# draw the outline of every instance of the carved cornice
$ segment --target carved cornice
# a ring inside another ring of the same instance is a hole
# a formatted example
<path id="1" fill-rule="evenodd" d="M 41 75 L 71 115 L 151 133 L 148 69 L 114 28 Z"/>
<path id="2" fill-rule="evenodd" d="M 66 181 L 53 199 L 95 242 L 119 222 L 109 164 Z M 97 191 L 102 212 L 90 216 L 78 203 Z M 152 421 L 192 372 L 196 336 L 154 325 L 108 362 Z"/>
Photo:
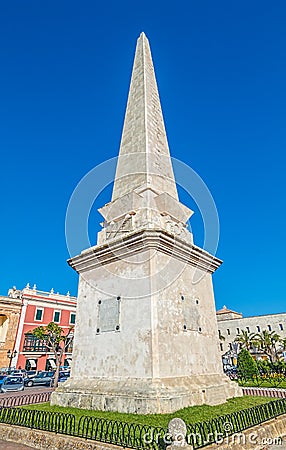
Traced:
<path id="1" fill-rule="evenodd" d="M 0 296 L 0 312 L 2 312 L 6 314 L 19 313 L 21 309 L 22 303 L 21 299 L 17 299 L 6 296 Z"/>
<path id="2" fill-rule="evenodd" d="M 181 239 L 170 234 L 163 230 L 139 230 L 121 238 L 112 240 L 104 244 L 92 247 L 84 251 L 79 255 L 68 260 L 68 264 L 79 273 L 85 272 L 118 260 L 122 260 L 143 251 L 154 249 L 170 256 L 185 263 L 207 272 L 212 273 L 222 264 L 222 261 L 194 244 L 190 244 Z"/>

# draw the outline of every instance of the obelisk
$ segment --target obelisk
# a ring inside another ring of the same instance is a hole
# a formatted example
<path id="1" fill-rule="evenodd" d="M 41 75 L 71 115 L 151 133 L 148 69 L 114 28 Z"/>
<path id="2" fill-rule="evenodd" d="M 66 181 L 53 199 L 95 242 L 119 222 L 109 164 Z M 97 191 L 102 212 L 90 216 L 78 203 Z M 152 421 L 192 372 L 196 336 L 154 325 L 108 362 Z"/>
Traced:
<path id="1" fill-rule="evenodd" d="M 179 201 L 171 160 L 149 44 L 145 34 L 141 33 L 137 43 L 118 161 L 111 202 L 99 209 L 105 220 L 96 245 L 69 260 L 69 264 L 79 273 L 78 303 L 71 378 L 52 394 L 52 404 L 93 409 L 138 413 L 168 413 L 190 405 L 223 403 L 228 398 L 241 394 L 240 389 L 223 374 L 219 344 L 212 281 L 212 274 L 222 262 L 193 243 L 193 236 L 185 224 L 193 212 Z M 195 283 L 194 273 L 200 274 Z"/>

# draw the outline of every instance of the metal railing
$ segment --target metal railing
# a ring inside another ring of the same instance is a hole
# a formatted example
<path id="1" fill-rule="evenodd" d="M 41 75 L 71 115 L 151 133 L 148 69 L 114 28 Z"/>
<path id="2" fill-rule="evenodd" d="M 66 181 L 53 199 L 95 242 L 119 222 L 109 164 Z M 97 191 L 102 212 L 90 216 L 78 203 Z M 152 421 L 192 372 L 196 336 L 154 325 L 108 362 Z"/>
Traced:
<path id="1" fill-rule="evenodd" d="M 1 407 L 0 412 L 0 423 L 20 426 L 93 440 L 112 444 L 139 450 L 165 450 L 167 445 L 169 445 L 167 429 L 160 427 L 145 426 L 140 424 L 128 423 L 89 416 L 82 416 L 78 419 L 72 414 L 8 407 Z M 249 428 L 262 423 L 286 413 L 286 399 L 282 399 L 265 404 L 235 412 L 206 421 L 187 425 L 187 442 L 197 449 L 207 446 L 235 433 L 239 433 Z"/>
<path id="2" fill-rule="evenodd" d="M 163 443 L 163 438 L 167 431 L 163 428 L 147 426 L 136 424 L 87 416 L 83 416 L 77 421 L 75 415 L 71 414 L 16 408 L 0 408 L 0 423 L 26 427 L 34 429 L 40 430 L 98 441 L 135 449 L 140 450 L 152 449 L 157 450 L 165 449 L 165 444 Z"/>
<path id="3" fill-rule="evenodd" d="M 48 402 L 50 401 L 52 391 L 47 391 L 49 392 L 33 393 L 35 394 L 12 396 L 5 398 L 0 398 L 0 408 L 6 408 L 15 407 L 32 404 Z"/>
<path id="4" fill-rule="evenodd" d="M 273 401 L 268 403 L 214 418 L 208 421 L 202 422 L 187 426 L 187 435 L 189 444 L 193 445 L 194 449 L 198 449 L 217 442 L 236 433 L 240 433 L 254 426 L 259 425 L 278 416 L 286 413 L 286 399 L 279 399 L 281 400 Z"/>

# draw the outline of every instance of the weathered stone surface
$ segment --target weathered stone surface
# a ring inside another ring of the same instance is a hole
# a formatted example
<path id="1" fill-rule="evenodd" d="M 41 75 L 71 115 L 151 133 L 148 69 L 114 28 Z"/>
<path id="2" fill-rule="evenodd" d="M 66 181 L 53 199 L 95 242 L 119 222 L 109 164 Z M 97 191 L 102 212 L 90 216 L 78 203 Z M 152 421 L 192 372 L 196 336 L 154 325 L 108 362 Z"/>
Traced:
<path id="1" fill-rule="evenodd" d="M 112 378 L 106 377 L 82 380 L 71 379 L 57 389 L 52 395 L 52 404 L 59 404 L 66 407 L 71 406 L 87 409 L 114 411 L 120 411 L 128 413 L 149 414 L 157 412 L 160 413 L 166 413 L 178 410 L 188 406 L 193 406 L 199 404 L 206 404 L 214 405 L 226 401 L 226 396 L 234 397 L 240 393 L 236 383 L 229 383 L 226 377 L 207 375 L 202 376 L 198 376 L 175 378 L 140 379 Z"/>
<path id="2" fill-rule="evenodd" d="M 80 274 L 72 369 L 71 378 L 52 394 L 52 404 L 85 408 L 144 413 L 171 412 L 190 405 L 207 403 L 212 405 L 222 403 L 228 398 L 242 394 L 240 388 L 223 374 L 220 354 L 211 274 L 220 266 L 221 261 L 193 244 L 192 234 L 187 230 L 186 221 L 193 212 L 179 202 L 169 152 L 148 41 L 143 33 L 138 40 L 129 97 L 112 200 L 100 210 L 105 219 L 104 227 L 98 237 L 98 244 L 70 260 L 70 265 Z M 112 311 L 102 310 L 105 299 L 111 299 Z M 120 299 L 120 308 L 115 318 L 114 299 Z"/>
<path id="3" fill-rule="evenodd" d="M 41 450 L 116 450 L 123 449 L 123 447 L 103 443 L 95 441 L 57 434 L 49 432 L 4 424 L 0 424 L 0 439 L 9 442 L 15 442 L 27 445 L 29 447 Z M 128 450 L 128 448 L 124 449 Z"/>
<path id="4" fill-rule="evenodd" d="M 151 186 L 157 193 L 167 192 L 178 201 L 178 196 L 171 163 L 167 139 L 154 70 L 149 43 L 143 32 L 138 39 L 125 118 L 120 148 L 119 157 L 112 198 L 113 201 L 142 186 Z"/>
<path id="5" fill-rule="evenodd" d="M 285 449 L 286 445 L 286 415 L 283 415 L 257 426 L 248 429 L 242 432 L 229 435 L 222 443 L 221 439 L 218 444 L 212 444 L 203 448 L 207 450 L 215 450 L 219 448 L 221 450 L 263 450 L 271 450 L 275 448 Z M 279 444 L 276 447 L 275 443 Z"/>
<path id="6" fill-rule="evenodd" d="M 7 352 L 8 350 L 12 351 L 14 348 L 18 325 L 20 317 L 21 306 L 21 300 L 19 297 L 19 292 L 14 288 L 9 291 L 8 297 L 0 296 L 0 367 L 8 367 L 10 362 L 9 358 L 7 356 Z"/>

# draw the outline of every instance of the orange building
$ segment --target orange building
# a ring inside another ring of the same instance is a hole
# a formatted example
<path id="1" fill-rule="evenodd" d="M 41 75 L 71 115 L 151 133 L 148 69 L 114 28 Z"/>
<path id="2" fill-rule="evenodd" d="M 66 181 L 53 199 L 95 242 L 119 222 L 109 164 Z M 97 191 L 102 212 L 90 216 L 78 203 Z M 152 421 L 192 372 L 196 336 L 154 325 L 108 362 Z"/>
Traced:
<path id="1" fill-rule="evenodd" d="M 21 300 L 22 304 L 20 318 L 17 331 L 14 348 L 14 357 L 11 364 L 12 367 L 20 368 L 29 370 L 33 369 L 42 370 L 49 370 L 55 368 L 55 358 L 53 353 L 49 351 L 44 342 L 38 339 L 32 334 L 32 330 L 39 326 L 44 326 L 52 322 L 58 324 L 64 331 L 68 332 L 69 328 L 75 324 L 77 298 L 70 296 L 70 294 L 63 295 L 55 293 L 53 289 L 49 292 L 45 292 L 37 290 L 36 285 L 31 290 L 29 283 L 21 292 Z M 69 366 L 72 358 L 72 347 L 69 347 L 63 357 L 63 365 Z"/>

